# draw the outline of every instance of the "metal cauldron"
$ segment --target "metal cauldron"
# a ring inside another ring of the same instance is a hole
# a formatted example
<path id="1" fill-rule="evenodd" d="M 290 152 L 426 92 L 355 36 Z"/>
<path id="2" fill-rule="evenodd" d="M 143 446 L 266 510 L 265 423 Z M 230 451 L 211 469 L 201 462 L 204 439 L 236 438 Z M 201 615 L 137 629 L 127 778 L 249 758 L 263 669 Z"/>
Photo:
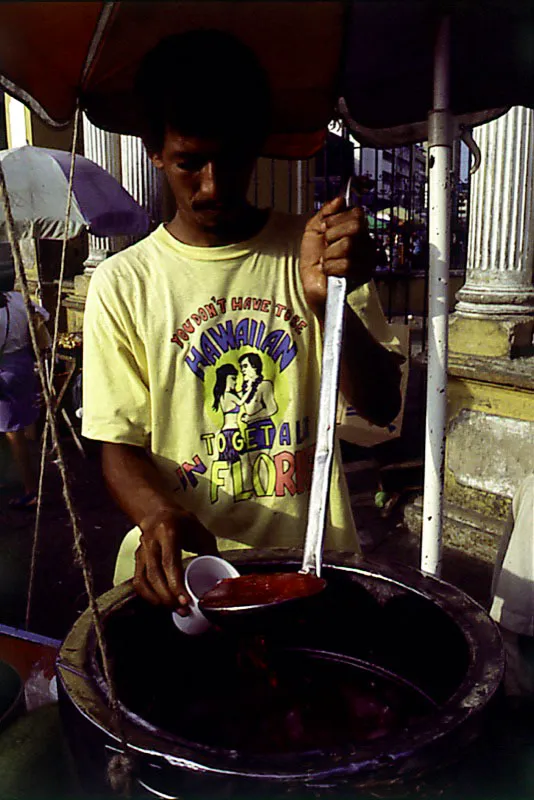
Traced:
<path id="1" fill-rule="evenodd" d="M 343 738 L 342 728 L 294 752 L 250 744 L 238 748 L 216 720 L 199 727 L 189 712 L 206 685 L 226 696 L 239 697 L 239 686 L 233 683 L 227 655 L 234 645 L 217 632 L 190 638 L 176 630 L 167 611 L 150 607 L 136 597 L 127 583 L 100 597 L 119 698 L 124 712 L 125 733 L 135 756 L 139 794 L 160 797 L 297 796 L 367 791 L 398 784 L 410 785 L 460 756 L 484 728 L 502 681 L 505 660 L 498 628 L 481 607 L 461 591 L 444 582 L 405 567 L 377 565 L 360 558 L 327 554 L 324 574 L 329 586 L 309 613 L 268 634 L 269 646 L 282 661 L 293 658 L 304 675 L 320 662 L 368 684 L 393 687 L 409 700 L 409 722 L 374 739 Z M 65 639 L 58 660 L 60 704 L 64 725 L 84 788 L 111 797 L 106 784 L 106 763 L 121 748 L 112 727 L 91 618 L 85 611 Z M 299 553 L 288 557 L 287 551 L 235 551 L 227 555 L 242 573 L 298 569 Z"/>

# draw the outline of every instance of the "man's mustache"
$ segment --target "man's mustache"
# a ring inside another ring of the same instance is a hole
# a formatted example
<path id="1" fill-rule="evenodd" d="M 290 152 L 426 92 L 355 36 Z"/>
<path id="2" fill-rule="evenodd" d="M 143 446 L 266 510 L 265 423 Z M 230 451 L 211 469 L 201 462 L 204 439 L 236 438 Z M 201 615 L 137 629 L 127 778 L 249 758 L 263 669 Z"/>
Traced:
<path id="1" fill-rule="evenodd" d="M 223 211 L 228 208 L 228 204 L 219 202 L 209 201 L 197 201 L 191 203 L 191 207 L 193 211 Z"/>

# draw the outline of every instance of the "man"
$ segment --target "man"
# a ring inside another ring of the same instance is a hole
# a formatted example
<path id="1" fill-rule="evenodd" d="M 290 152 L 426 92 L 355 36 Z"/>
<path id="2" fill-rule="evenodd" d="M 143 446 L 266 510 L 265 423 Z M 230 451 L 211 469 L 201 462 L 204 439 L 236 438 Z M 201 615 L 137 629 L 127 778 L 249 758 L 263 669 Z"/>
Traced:
<path id="1" fill-rule="evenodd" d="M 188 613 L 188 598 L 183 585 L 181 552 L 212 553 L 232 547 L 294 547 L 302 544 L 305 529 L 317 415 L 327 274 L 346 275 L 356 288 L 358 314 L 347 312 L 341 380 L 342 389 L 354 407 L 368 420 L 384 426 L 397 414 L 400 403 L 398 358 L 379 344 L 361 320 L 374 316 L 383 325 L 370 279 L 375 258 L 362 211 L 345 209 L 342 197 L 329 202 L 310 220 L 255 208 L 245 200 L 251 173 L 269 130 L 270 100 L 266 78 L 252 53 L 234 38 L 214 31 L 199 31 L 164 40 L 146 58 L 138 74 L 137 91 L 145 125 L 143 140 L 154 165 L 164 173 L 176 201 L 176 216 L 141 242 L 109 259 L 93 275 L 86 306 L 84 332 L 84 436 L 103 441 L 103 471 L 112 494 L 136 526 L 123 542 L 115 576 L 116 582 L 134 573 L 134 588 L 146 599 Z M 221 460 L 217 440 L 220 422 L 212 401 L 217 369 L 227 363 L 237 367 L 243 354 L 255 353 L 261 360 L 264 378 L 272 383 L 276 404 L 268 445 L 259 449 L 250 468 L 251 446 L 244 423 L 233 444 L 241 459 Z M 338 453 L 333 471 L 326 547 L 359 551 Z"/>

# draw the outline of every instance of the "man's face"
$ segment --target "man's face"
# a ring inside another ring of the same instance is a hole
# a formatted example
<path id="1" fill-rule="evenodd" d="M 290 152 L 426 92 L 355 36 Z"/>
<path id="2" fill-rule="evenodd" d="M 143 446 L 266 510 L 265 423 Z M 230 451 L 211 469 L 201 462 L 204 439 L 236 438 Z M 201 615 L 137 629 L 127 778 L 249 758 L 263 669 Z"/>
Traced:
<path id="1" fill-rule="evenodd" d="M 241 368 L 244 378 L 248 381 L 254 380 L 258 376 L 256 371 L 250 362 L 247 358 L 246 358 L 241 361 Z"/>
<path id="2" fill-rule="evenodd" d="M 217 139 L 184 136 L 172 131 L 167 131 L 162 151 L 151 156 L 154 166 L 164 171 L 174 196 L 180 216 L 184 223 L 201 232 L 222 232 L 236 225 L 247 204 L 246 196 L 256 156 L 246 150 L 239 144 Z"/>

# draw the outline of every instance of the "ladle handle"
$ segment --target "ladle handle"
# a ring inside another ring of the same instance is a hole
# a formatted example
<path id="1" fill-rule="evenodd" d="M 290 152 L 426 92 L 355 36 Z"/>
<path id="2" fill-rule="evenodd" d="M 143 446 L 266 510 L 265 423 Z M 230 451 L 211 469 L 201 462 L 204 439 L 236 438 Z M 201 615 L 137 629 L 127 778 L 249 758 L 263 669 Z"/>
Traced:
<path id="1" fill-rule="evenodd" d="M 327 295 L 325 316 L 323 350 L 316 446 L 313 465 L 313 472 L 308 511 L 308 518 L 301 572 L 314 574 L 320 576 L 321 570 L 324 534 L 328 504 L 335 432 L 340 363 L 346 290 L 346 278 L 329 275 L 327 282 Z"/>

